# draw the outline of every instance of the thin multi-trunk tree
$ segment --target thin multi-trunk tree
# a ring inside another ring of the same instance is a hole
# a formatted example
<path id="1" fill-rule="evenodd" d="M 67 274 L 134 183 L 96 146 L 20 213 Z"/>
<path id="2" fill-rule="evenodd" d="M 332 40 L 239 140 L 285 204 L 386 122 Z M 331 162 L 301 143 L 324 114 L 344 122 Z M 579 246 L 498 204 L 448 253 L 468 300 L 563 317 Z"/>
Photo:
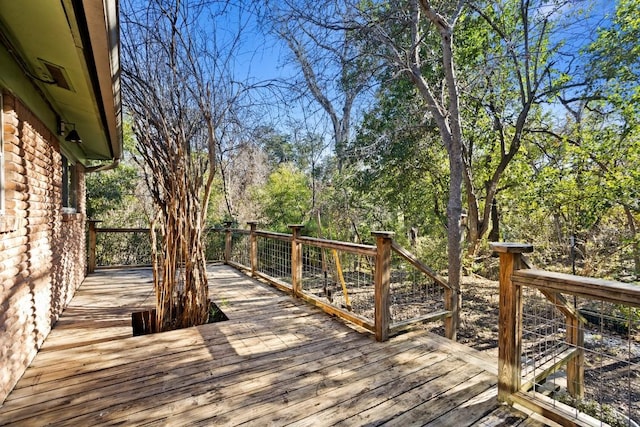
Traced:
<path id="1" fill-rule="evenodd" d="M 230 61 L 237 46 L 238 36 L 223 35 L 215 29 L 216 18 L 226 13 L 226 3 L 195 3 L 177 0 L 154 0 L 146 1 L 128 0 L 122 2 L 123 99 L 126 113 L 131 116 L 140 162 L 143 167 L 146 183 L 158 213 L 152 222 L 153 265 L 158 331 L 206 323 L 208 316 L 208 286 L 205 259 L 205 228 L 209 201 L 215 181 L 216 157 L 224 141 L 225 130 L 236 123 L 232 117 L 240 93 L 231 76 Z"/>

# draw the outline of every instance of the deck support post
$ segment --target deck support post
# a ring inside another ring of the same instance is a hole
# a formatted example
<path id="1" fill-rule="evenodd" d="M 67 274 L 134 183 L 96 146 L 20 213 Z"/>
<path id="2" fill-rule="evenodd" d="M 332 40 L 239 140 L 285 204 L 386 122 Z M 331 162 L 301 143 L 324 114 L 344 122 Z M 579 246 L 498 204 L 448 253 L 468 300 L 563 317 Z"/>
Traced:
<path id="1" fill-rule="evenodd" d="M 566 325 L 567 343 L 575 347 L 577 352 L 575 356 L 567 363 L 567 389 L 569 394 L 575 398 L 584 398 L 584 331 L 582 319 L 578 311 L 576 309 L 573 316 L 567 316 L 566 321 Z"/>
<path id="2" fill-rule="evenodd" d="M 103 221 L 99 220 L 88 220 L 89 228 L 89 236 L 88 261 L 87 270 L 89 274 L 95 272 L 96 266 L 96 256 L 97 234 L 97 224 Z"/>
<path id="3" fill-rule="evenodd" d="M 391 252 L 393 232 L 375 231 L 371 233 L 376 239 L 376 244 L 377 250 L 375 264 L 375 272 L 374 281 L 375 293 L 374 298 L 375 306 L 374 310 L 375 334 L 376 340 L 381 342 L 388 340 L 389 336 L 390 316 L 389 294 L 390 290 Z"/>
<path id="4" fill-rule="evenodd" d="M 498 401 L 511 403 L 511 395 L 520 390 L 521 378 L 521 365 L 520 361 L 522 341 L 522 289 L 512 283 L 512 274 L 523 267 L 522 258 L 522 253 L 532 252 L 534 247 L 530 244 L 512 243 L 490 243 L 492 250 L 498 253 L 500 258 L 499 285 L 499 338 L 498 385 Z"/>
<path id="5" fill-rule="evenodd" d="M 224 264 L 228 264 L 231 259 L 232 243 L 232 235 L 231 226 L 233 222 L 229 221 L 224 222 L 225 230 L 225 239 L 224 260 Z"/>
<path id="6" fill-rule="evenodd" d="M 258 221 L 248 221 L 247 223 L 250 228 L 250 252 L 249 256 L 250 258 L 251 276 L 254 277 L 257 269 L 258 260 L 257 257 L 257 239 L 256 232 Z"/>
<path id="7" fill-rule="evenodd" d="M 291 251 L 291 263 L 292 285 L 292 292 L 295 297 L 300 297 L 302 290 L 302 244 L 298 241 L 301 231 L 304 226 L 303 224 L 288 225 L 292 232 Z"/>

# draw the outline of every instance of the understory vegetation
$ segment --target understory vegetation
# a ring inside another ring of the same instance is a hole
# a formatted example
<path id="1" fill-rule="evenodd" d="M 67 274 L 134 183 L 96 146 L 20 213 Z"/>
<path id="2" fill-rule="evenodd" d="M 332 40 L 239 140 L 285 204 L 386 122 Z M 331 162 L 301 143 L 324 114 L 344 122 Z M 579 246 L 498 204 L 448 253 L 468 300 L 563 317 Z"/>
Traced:
<path id="1" fill-rule="evenodd" d="M 132 26 L 142 7 L 154 7 L 160 19 L 171 12 L 175 40 L 185 40 L 185 56 L 196 62 L 178 64 L 166 71 L 168 92 L 186 104 L 181 112 L 164 105 L 168 140 L 179 133 L 204 189 L 195 189 L 204 216 L 195 226 L 210 227 L 229 221 L 242 228 L 251 220 L 259 221 L 261 229 L 288 233 L 287 224 L 305 223 L 303 234 L 346 241 L 372 243 L 372 230 L 393 231 L 398 242 L 455 283 L 457 272 L 496 278 L 497 264 L 488 247 L 490 240 L 534 243 L 533 263 L 548 269 L 637 283 L 640 272 L 640 102 L 640 25 L 638 0 L 580 2 L 555 0 L 349 2 L 269 2 L 253 4 L 129 0 L 123 3 L 124 26 Z M 87 176 L 88 216 L 112 227 L 146 227 L 165 209 L 154 203 L 154 180 L 143 156 L 145 144 L 159 143 L 152 123 L 126 99 L 126 155 L 119 169 Z M 282 76 L 251 73 L 260 63 L 272 65 Z M 124 79 L 132 81 L 138 63 L 125 59 Z M 181 181 L 189 169 L 165 171 Z M 272 51 L 257 51 L 256 40 L 265 41 Z M 178 133 L 181 118 L 190 122 Z M 142 87 L 151 82 L 136 80 Z"/>

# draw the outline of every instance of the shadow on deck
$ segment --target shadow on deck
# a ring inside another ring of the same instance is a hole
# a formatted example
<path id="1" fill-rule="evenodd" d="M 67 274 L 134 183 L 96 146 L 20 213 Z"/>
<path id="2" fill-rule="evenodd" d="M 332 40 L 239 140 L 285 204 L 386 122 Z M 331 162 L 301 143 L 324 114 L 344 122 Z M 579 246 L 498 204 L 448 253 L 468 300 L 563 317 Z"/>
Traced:
<path id="1" fill-rule="evenodd" d="M 87 278 L 45 342 L 40 352 L 0 409 L 0 425 L 75 425 L 121 424 L 128 425 L 235 425 L 245 423 L 253 425 L 436 425 L 451 426 L 474 425 L 545 425 L 534 417 L 496 402 L 496 361 L 484 359 L 479 352 L 423 331 L 408 332 L 381 344 L 321 312 L 227 266 L 210 267 L 210 294 L 230 321 L 147 336 L 131 337 L 130 313 L 150 308 L 154 300 L 149 270 L 101 270 Z"/>

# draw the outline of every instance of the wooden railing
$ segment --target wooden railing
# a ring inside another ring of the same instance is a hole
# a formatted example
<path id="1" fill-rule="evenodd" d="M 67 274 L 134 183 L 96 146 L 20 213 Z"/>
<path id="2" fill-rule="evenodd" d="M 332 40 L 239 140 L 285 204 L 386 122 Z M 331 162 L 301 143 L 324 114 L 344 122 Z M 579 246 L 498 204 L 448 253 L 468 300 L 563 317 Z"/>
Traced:
<path id="1" fill-rule="evenodd" d="M 151 253 L 150 228 L 99 227 L 100 220 L 88 220 L 88 258 L 87 269 L 89 273 L 95 272 L 96 268 L 143 267 L 151 266 Z M 206 255 L 208 261 L 221 261 L 225 258 L 223 252 L 225 246 L 224 241 L 215 241 L 216 238 L 226 238 L 223 229 L 208 228 L 207 232 Z M 113 237 L 114 243 L 108 240 Z"/>
<path id="2" fill-rule="evenodd" d="M 373 232 L 376 245 L 360 244 L 301 236 L 302 225 L 290 225 L 291 234 L 279 233 L 257 230 L 256 222 L 249 222 L 250 230 L 225 227 L 225 263 L 242 270 L 318 307 L 327 313 L 338 316 L 374 333 L 378 341 L 385 341 L 392 334 L 418 323 L 440 320 L 445 320 L 445 335 L 452 336 L 450 304 L 452 293 L 447 281 L 394 241 L 392 232 Z M 397 254 L 429 282 L 414 280 L 411 285 L 424 293 L 425 286 L 435 286 L 441 293 L 433 293 L 432 298 L 441 300 L 434 310 L 422 299 L 422 312 L 415 310 L 419 315 L 412 315 L 395 322 L 390 307 L 403 304 L 394 300 L 394 294 L 402 285 L 395 278 L 392 260 L 392 254 Z"/>
<path id="3" fill-rule="evenodd" d="M 532 245 L 513 243 L 492 243 L 491 247 L 500 256 L 499 373 L 498 399 L 502 401 L 522 404 L 563 425 L 598 425 L 615 422 L 601 417 L 611 412 L 622 425 L 635 425 L 632 418 L 640 416 L 637 399 L 640 388 L 636 379 L 640 371 L 638 356 L 640 349 L 638 314 L 636 310 L 640 305 L 640 286 L 611 281 L 533 269 L 523 254 L 534 251 Z M 620 384 L 608 384 L 604 376 L 598 373 L 598 366 L 607 365 L 607 372 L 618 368 L 617 374 L 629 377 Z M 617 321 L 624 333 L 615 332 L 611 323 Z M 585 367 L 591 369 L 590 382 L 585 377 Z M 590 406 L 595 406 L 594 413 L 585 413 Z M 585 342 L 585 333 L 589 334 L 591 342 Z M 554 386 L 545 385 L 553 377 Z M 621 348 L 611 348 L 619 342 Z"/>
<path id="4" fill-rule="evenodd" d="M 445 335 L 452 336 L 451 289 L 445 280 L 410 253 L 393 241 L 393 232 L 373 232 L 377 245 L 360 244 L 302 236 L 302 225 L 290 225 L 291 234 L 258 230 L 256 222 L 249 222 L 249 229 L 231 228 L 229 224 L 224 230 L 225 238 L 224 262 L 263 280 L 333 315 L 338 316 L 374 333 L 377 340 L 384 341 L 391 335 L 418 323 L 441 320 L 445 322 Z M 404 272 L 415 268 L 412 280 L 406 280 Z M 401 261 L 392 260 L 392 255 L 398 255 Z M 407 265 L 400 265 L 403 260 Z"/>
<path id="5" fill-rule="evenodd" d="M 115 228 L 107 227 L 99 228 L 98 224 L 102 221 L 88 220 L 89 227 L 88 246 L 88 261 L 87 268 L 90 273 L 95 271 L 98 266 L 105 266 L 109 265 L 122 266 L 142 266 L 151 264 L 151 247 L 148 228 Z M 109 258 L 117 258 L 117 261 L 107 262 L 100 262 L 98 247 L 105 246 L 105 242 L 98 242 L 98 236 L 109 236 L 114 234 L 121 235 L 127 235 L 136 241 L 131 241 L 124 239 L 119 239 L 119 245 L 115 246 L 111 245 L 107 248 L 103 248 L 103 252 L 110 253 Z"/>
<path id="6" fill-rule="evenodd" d="M 291 234 L 257 230 L 257 222 L 248 222 L 249 229 L 232 228 L 229 223 L 222 229 L 208 229 L 208 261 L 221 261 L 269 283 L 329 313 L 340 317 L 374 333 L 378 341 L 385 341 L 391 335 L 419 323 L 444 320 L 445 336 L 451 337 L 453 333 L 450 308 L 453 295 L 447 281 L 409 252 L 393 241 L 393 232 L 374 232 L 375 245 L 360 244 L 302 236 L 302 225 L 291 225 Z M 91 273 L 99 266 L 97 260 L 98 236 L 111 234 L 142 233 L 149 234 L 149 229 L 127 228 L 99 228 L 96 221 L 89 221 L 89 256 L 88 269 Z"/>

